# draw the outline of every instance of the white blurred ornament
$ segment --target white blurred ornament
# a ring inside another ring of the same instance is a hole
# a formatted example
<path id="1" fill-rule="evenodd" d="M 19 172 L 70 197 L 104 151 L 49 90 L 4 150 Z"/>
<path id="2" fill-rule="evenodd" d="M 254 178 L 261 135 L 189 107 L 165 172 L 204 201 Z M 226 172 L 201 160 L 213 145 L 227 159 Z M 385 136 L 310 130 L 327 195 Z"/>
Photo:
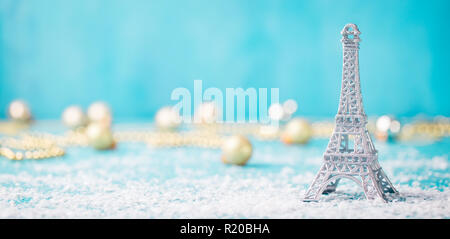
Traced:
<path id="1" fill-rule="evenodd" d="M 393 140 L 397 137 L 400 132 L 401 128 L 401 123 L 393 117 L 387 115 L 383 115 L 376 120 L 375 131 L 374 135 L 376 139 L 380 140 L 381 141 Z"/>
<path id="2" fill-rule="evenodd" d="M 311 124 L 306 120 L 301 118 L 293 118 L 286 124 L 281 134 L 281 141 L 287 144 L 303 144 L 307 143 L 312 136 L 312 132 L 313 132 Z"/>
<path id="3" fill-rule="evenodd" d="M 214 102 L 205 102 L 198 105 L 195 116 L 196 122 L 209 124 L 212 123 L 216 123 L 220 114 L 220 110 L 216 103 Z"/>
<path id="4" fill-rule="evenodd" d="M 389 116 L 385 115 L 384 115 L 380 117 L 379 117 L 376 122 L 376 130 L 382 131 L 385 132 L 389 130 L 391 122 L 391 118 Z"/>
<path id="5" fill-rule="evenodd" d="M 72 105 L 74 106 L 70 106 L 65 109 L 62 115 L 62 120 L 64 124 L 68 127 L 72 129 L 75 129 L 86 125 L 87 123 L 87 117 L 80 106 Z"/>
<path id="6" fill-rule="evenodd" d="M 109 107 L 106 103 L 98 101 L 91 104 L 88 109 L 87 114 L 88 118 L 90 122 L 96 122 L 104 124 L 110 126 L 112 121 L 112 116 L 111 111 Z"/>
<path id="7" fill-rule="evenodd" d="M 284 110 L 282 105 L 278 103 L 275 103 L 270 106 L 268 111 L 270 119 L 276 121 L 282 120 L 285 116 Z"/>
<path id="8" fill-rule="evenodd" d="M 180 126 L 181 122 L 181 118 L 179 113 L 174 107 L 168 106 L 160 109 L 156 114 L 155 119 L 155 123 L 158 129 L 163 130 L 174 130 Z"/>
<path id="9" fill-rule="evenodd" d="M 22 100 L 15 100 L 10 103 L 8 110 L 8 116 L 13 120 L 19 122 L 29 122 L 32 118 L 31 114 L 30 109 L 26 102 Z"/>
<path id="10" fill-rule="evenodd" d="M 110 128 L 106 125 L 102 123 L 95 122 L 89 124 L 86 130 L 86 134 L 89 144 L 90 145 L 94 148 L 100 150 L 111 149 L 115 147 L 115 142 L 113 138 L 113 135 Z"/>
<path id="11" fill-rule="evenodd" d="M 285 121 L 289 120 L 292 116 L 297 110 L 298 106 L 295 100 L 291 99 L 287 100 L 282 104 L 278 103 L 276 103 L 272 104 L 269 108 L 269 118 L 274 121 L 278 121 L 281 120 Z"/>
<path id="12" fill-rule="evenodd" d="M 238 135 L 234 135 L 225 139 L 222 145 L 222 156 L 221 158 L 224 163 L 229 164 L 239 165 L 241 166 L 245 165 L 250 158 L 252 154 L 252 146 L 250 142 L 246 137 Z"/>
<path id="13" fill-rule="evenodd" d="M 292 99 L 288 99 L 290 100 L 286 100 L 283 104 L 283 109 L 284 115 L 283 120 L 289 120 L 292 116 L 297 110 L 298 109 L 298 105 L 296 101 Z"/>

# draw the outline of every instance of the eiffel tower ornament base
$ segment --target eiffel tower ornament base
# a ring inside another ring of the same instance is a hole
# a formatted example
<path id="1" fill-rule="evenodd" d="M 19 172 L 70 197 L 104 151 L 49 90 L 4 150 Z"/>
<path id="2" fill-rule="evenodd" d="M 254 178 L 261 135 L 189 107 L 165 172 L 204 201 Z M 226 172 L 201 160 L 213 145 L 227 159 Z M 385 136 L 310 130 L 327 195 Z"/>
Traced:
<path id="1" fill-rule="evenodd" d="M 372 200 L 379 198 L 386 202 L 391 201 L 399 196 L 398 191 L 394 188 L 386 175 L 378 163 L 376 157 L 369 162 L 362 158 L 360 162 L 355 157 L 349 161 L 345 157 L 335 158 L 329 157 L 330 160 L 326 160 L 305 195 L 302 201 L 318 201 L 321 194 L 328 194 L 336 191 L 336 188 L 341 178 L 348 178 L 355 182 L 362 187 L 366 198 Z"/>
<path id="2" fill-rule="evenodd" d="M 342 85 L 338 113 L 336 116 L 336 126 L 328 144 L 324 157 L 324 161 L 322 166 L 306 193 L 302 201 L 314 201 L 318 200 L 321 194 L 327 194 L 335 191 L 338 184 L 341 178 L 347 178 L 352 180 L 362 187 L 365 195 L 367 199 L 375 199 L 379 198 L 386 202 L 390 201 L 394 198 L 398 197 L 399 193 L 394 187 L 378 163 L 378 155 L 366 127 L 367 123 L 367 117 L 363 108 L 360 84 L 359 71 L 359 52 L 360 32 L 355 24 L 347 24 L 342 31 L 343 57 L 343 68 Z"/>

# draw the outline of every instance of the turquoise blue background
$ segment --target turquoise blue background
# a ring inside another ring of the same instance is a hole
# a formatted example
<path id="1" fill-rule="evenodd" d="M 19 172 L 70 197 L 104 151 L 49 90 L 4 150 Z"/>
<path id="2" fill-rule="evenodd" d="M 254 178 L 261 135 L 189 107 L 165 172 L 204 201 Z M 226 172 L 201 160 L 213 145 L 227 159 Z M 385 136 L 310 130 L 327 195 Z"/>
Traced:
<path id="1" fill-rule="evenodd" d="M 357 23 L 362 33 L 360 57 L 362 86 L 366 111 L 369 115 L 390 113 L 401 116 L 411 116 L 420 113 L 450 115 L 449 86 L 450 33 L 449 20 L 450 1 L 244 1 L 238 0 L 216 1 L 212 0 L 198 1 L 136 1 L 86 0 L 69 1 L 51 0 L 0 0 L 0 112 L 0 117 L 4 117 L 8 103 L 15 98 L 22 98 L 28 101 L 36 118 L 57 118 L 66 106 L 73 104 L 89 105 L 94 100 L 104 100 L 111 105 L 117 118 L 151 117 L 160 106 L 172 103 L 169 95 L 175 87 L 193 88 L 193 79 L 203 80 L 203 87 L 217 87 L 223 90 L 227 87 L 279 88 L 281 101 L 292 97 L 299 102 L 301 115 L 334 117 L 337 108 L 341 76 L 342 55 L 339 32 L 347 22 Z"/>

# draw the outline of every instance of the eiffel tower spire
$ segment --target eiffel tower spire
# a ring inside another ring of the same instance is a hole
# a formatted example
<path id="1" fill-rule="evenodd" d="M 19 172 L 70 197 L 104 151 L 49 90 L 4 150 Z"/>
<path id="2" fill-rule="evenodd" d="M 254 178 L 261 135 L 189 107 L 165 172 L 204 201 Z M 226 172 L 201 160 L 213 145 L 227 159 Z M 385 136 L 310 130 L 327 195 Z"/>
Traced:
<path id="1" fill-rule="evenodd" d="M 371 199 L 380 198 L 384 201 L 390 201 L 392 197 L 398 195 L 398 191 L 394 187 L 378 163 L 378 155 L 367 129 L 367 117 L 363 108 L 360 83 L 359 70 L 359 51 L 360 33 L 356 24 L 347 24 L 342 31 L 343 61 L 342 84 L 338 112 L 336 116 L 336 126 L 323 157 L 323 164 L 317 175 L 307 191 L 303 200 L 306 201 L 314 201 L 319 199 L 320 195 L 334 192 L 341 178 L 347 178 L 352 180 L 362 187 L 367 199 Z"/>
<path id="2" fill-rule="evenodd" d="M 359 35 L 360 33 L 355 24 L 347 24 L 341 32 L 342 36 L 343 36 L 341 40 L 343 44 L 343 60 L 342 85 L 340 103 L 337 117 L 342 118 L 346 116 L 356 117 L 362 120 L 366 118 L 362 103 L 360 86 L 359 71 L 359 44 L 360 40 Z"/>

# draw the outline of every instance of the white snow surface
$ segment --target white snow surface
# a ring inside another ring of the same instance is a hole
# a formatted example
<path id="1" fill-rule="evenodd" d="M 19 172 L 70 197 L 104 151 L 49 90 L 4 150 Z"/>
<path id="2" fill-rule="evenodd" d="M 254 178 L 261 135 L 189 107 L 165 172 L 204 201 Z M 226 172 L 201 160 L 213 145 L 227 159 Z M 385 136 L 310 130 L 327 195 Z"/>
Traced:
<path id="1" fill-rule="evenodd" d="M 223 165 L 220 161 L 220 152 L 212 150 L 164 149 L 151 149 L 127 148 L 121 151 L 101 154 L 85 149 L 79 149 L 68 152 L 69 158 L 27 162 L 7 162 L 1 158 L 0 167 L 9 167 L 14 170 L 0 172 L 0 218 L 450 218 L 450 191 L 447 185 L 442 187 L 422 186 L 423 182 L 429 181 L 446 183 L 450 179 L 448 154 L 425 157 L 412 147 L 404 149 L 401 153 L 384 159 L 381 164 L 401 194 L 401 199 L 388 203 L 366 200 L 360 188 L 349 180 L 343 180 L 336 193 L 322 196 L 320 202 L 302 202 L 301 199 L 307 187 L 312 180 L 321 163 L 320 148 L 306 151 L 301 148 L 283 148 L 284 153 L 274 157 L 274 151 L 266 146 L 261 146 L 261 150 L 256 151 L 250 164 L 244 167 Z M 309 170 L 298 169 L 297 164 L 311 165 Z M 303 153 L 305 157 L 297 157 Z"/>

